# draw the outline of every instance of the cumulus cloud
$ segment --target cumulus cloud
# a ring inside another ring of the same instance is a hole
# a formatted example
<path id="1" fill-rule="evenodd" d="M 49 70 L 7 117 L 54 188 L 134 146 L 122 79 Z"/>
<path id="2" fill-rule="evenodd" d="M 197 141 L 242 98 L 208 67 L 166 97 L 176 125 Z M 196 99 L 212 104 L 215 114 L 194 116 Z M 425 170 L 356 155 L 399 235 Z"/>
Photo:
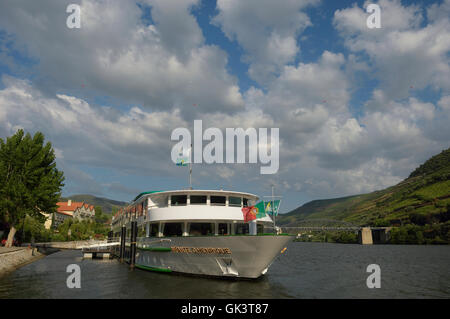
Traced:
<path id="1" fill-rule="evenodd" d="M 297 39 L 305 29 L 314 25 L 305 12 L 309 7 L 321 5 L 316 0 L 294 0 L 281 5 L 272 1 L 217 1 L 217 15 L 210 21 L 220 28 L 230 40 L 243 48 L 249 74 L 264 88 L 252 87 L 242 93 L 234 74 L 230 74 L 227 51 L 217 45 L 206 44 L 204 34 L 191 10 L 200 4 L 199 0 L 168 1 L 142 0 L 135 2 L 112 0 L 82 0 L 82 29 L 70 30 L 65 25 L 67 1 L 44 0 L 37 2 L 6 0 L 0 6 L 0 28 L 5 31 L 8 44 L 1 43 L 0 53 L 8 58 L 5 63 L 17 72 L 13 76 L 3 75 L 0 90 L 0 137 L 9 136 L 21 127 L 31 132 L 42 131 L 55 147 L 58 165 L 66 172 L 67 192 L 90 192 L 98 195 L 121 194 L 128 196 L 152 183 L 149 177 L 166 181 L 182 178 L 187 184 L 188 172 L 175 169 L 169 155 L 174 142 L 170 141 L 171 131 L 179 126 L 193 130 L 193 119 L 202 119 L 204 128 L 215 127 L 225 132 L 225 128 L 280 128 L 280 169 L 274 177 L 259 175 L 260 164 L 195 165 L 193 179 L 194 185 L 227 188 L 258 193 L 270 191 L 270 183 L 293 194 L 291 208 L 296 205 L 297 196 L 310 199 L 349 195 L 381 189 L 401 180 L 422 161 L 448 146 L 450 112 L 449 77 L 449 0 L 426 7 L 422 5 L 404 5 L 399 1 L 381 0 L 382 30 L 367 29 L 365 6 L 354 6 L 335 11 L 333 23 L 345 45 L 345 52 L 325 50 L 316 56 L 316 60 L 294 62 L 301 49 Z M 378 79 L 366 98 L 353 100 L 355 89 L 359 84 L 354 72 L 358 72 L 368 79 Z M 32 59 L 30 70 L 27 74 L 20 60 L 4 53 L 12 48 Z M 433 98 L 408 93 L 421 88 L 432 88 Z M 145 181 L 137 186 L 130 176 L 144 177 Z M 149 20 L 141 19 L 145 9 L 149 11 Z"/>
<path id="2" fill-rule="evenodd" d="M 162 110 L 171 110 L 195 104 L 185 115 L 209 112 L 234 112 L 243 108 L 243 100 L 236 79 L 226 71 L 227 54 L 217 46 L 205 45 L 202 32 L 189 9 L 199 1 L 184 1 L 175 3 L 168 1 L 144 1 L 150 7 L 154 24 L 147 25 L 141 20 L 142 10 L 134 1 L 104 0 L 81 0 L 81 18 L 82 24 L 80 29 L 70 29 L 66 27 L 66 7 L 71 2 L 47 0 L 30 3 L 29 1 L 15 0 L 2 3 L 0 13 L 0 27 L 16 37 L 15 47 L 24 48 L 32 57 L 39 57 L 39 62 L 36 67 L 40 75 L 39 82 L 42 88 L 54 91 L 84 87 L 94 94 L 107 95 L 115 98 L 124 103 L 137 103 L 146 108 Z"/>
<path id="3" fill-rule="evenodd" d="M 162 157 L 159 152 L 152 152 L 151 149 L 170 150 L 167 139 L 172 127 L 185 126 L 186 122 L 180 118 L 180 112 L 147 112 L 137 107 L 133 107 L 126 112 L 118 114 L 109 118 L 103 115 L 108 112 L 108 107 L 92 106 L 85 101 L 75 97 L 59 94 L 53 97 L 47 97 L 27 81 L 4 76 L 3 81 L 5 88 L 0 91 L 0 103 L 1 107 L 0 120 L 2 131 L 2 136 L 12 135 L 17 125 L 24 127 L 29 131 L 43 131 L 56 147 L 59 154 L 64 154 L 64 161 L 73 163 L 116 168 L 132 171 L 142 169 L 151 170 L 148 160 L 154 159 L 157 163 Z M 156 169 L 164 169 L 162 166 Z"/>
<path id="4" fill-rule="evenodd" d="M 335 11 L 334 24 L 344 39 L 345 44 L 352 52 L 365 54 L 369 57 L 372 67 L 372 71 L 381 84 L 381 88 L 388 99 L 397 99 L 407 97 L 411 89 L 422 89 L 428 86 L 436 90 L 450 90 L 450 59 L 448 53 L 450 49 L 450 21 L 449 16 L 438 12 L 448 12 L 449 0 L 444 1 L 440 6 L 436 4 L 428 8 L 427 19 L 428 24 L 423 24 L 425 17 L 421 6 L 414 4 L 403 6 L 399 0 L 380 0 L 378 3 L 381 9 L 381 29 L 369 29 L 366 25 L 367 14 L 364 8 L 371 2 L 367 1 L 362 8 L 355 5 L 350 8 Z"/>
<path id="5" fill-rule="evenodd" d="M 279 127 L 283 147 L 282 152 L 284 157 L 283 161 L 285 164 L 298 159 L 305 151 L 305 145 L 312 139 L 314 140 L 326 124 L 330 118 L 348 117 L 348 104 L 350 97 L 350 83 L 347 75 L 343 68 L 345 61 L 344 55 L 325 51 L 316 63 L 300 63 L 296 66 L 285 66 L 278 78 L 272 81 L 266 92 L 255 88 L 248 90 L 245 95 L 246 104 L 251 106 L 258 105 L 272 119 L 274 127 Z"/>
<path id="6" fill-rule="evenodd" d="M 117 172 L 123 175 L 130 175 L 172 178 L 181 175 L 182 171 L 174 171 L 174 165 L 170 158 L 171 149 L 175 143 L 170 140 L 172 130 L 178 127 L 191 128 L 193 123 L 183 118 L 180 110 L 168 111 L 150 111 L 137 107 L 131 107 L 125 111 L 114 111 L 111 107 L 91 104 L 77 97 L 61 94 L 49 97 L 26 80 L 21 80 L 8 76 L 3 76 L 3 88 L 0 92 L 0 136 L 10 136 L 19 128 L 23 128 L 32 133 L 38 131 L 44 132 L 46 137 L 55 146 L 58 165 L 67 173 L 65 178 L 69 181 L 66 191 L 80 191 L 85 183 L 87 191 L 101 196 L 106 192 L 121 192 L 128 195 L 134 187 L 120 188 L 116 183 L 95 181 L 91 174 L 85 173 L 79 167 L 88 167 Z M 270 128 L 270 120 L 260 112 L 256 113 L 246 109 L 236 117 L 225 114 L 211 114 L 204 117 L 204 130 L 209 127 L 219 127 L 224 133 L 226 127 L 250 127 L 265 124 Z M 209 181 L 213 175 L 229 180 L 239 169 L 241 178 L 249 173 L 245 166 L 209 167 L 204 164 L 197 167 L 204 177 L 203 181 Z M 259 168 L 259 164 L 254 164 L 252 174 Z M 202 183 L 202 179 L 195 179 L 197 185 Z"/>
<path id="7" fill-rule="evenodd" d="M 248 72 L 253 79 L 264 85 L 281 71 L 284 65 L 293 61 L 300 48 L 296 40 L 298 35 L 306 28 L 312 25 L 309 17 L 303 11 L 309 6 L 318 4 L 319 0 L 298 0 L 281 3 L 268 0 L 241 1 L 237 0 L 217 0 L 218 15 L 213 19 L 213 23 L 220 27 L 230 40 L 236 40 L 244 49 L 246 53 L 244 60 L 250 64 Z"/>

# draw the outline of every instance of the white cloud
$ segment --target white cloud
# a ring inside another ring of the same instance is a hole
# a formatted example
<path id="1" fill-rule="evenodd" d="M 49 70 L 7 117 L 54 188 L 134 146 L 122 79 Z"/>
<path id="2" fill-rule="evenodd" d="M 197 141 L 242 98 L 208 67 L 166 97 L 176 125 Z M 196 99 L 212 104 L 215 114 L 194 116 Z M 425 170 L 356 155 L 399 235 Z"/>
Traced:
<path id="1" fill-rule="evenodd" d="M 334 24 L 344 39 L 345 44 L 352 52 L 367 54 L 373 67 L 373 73 L 380 82 L 381 87 L 388 100 L 407 97 L 411 89 L 422 89 L 428 87 L 438 90 L 450 90 L 450 60 L 448 54 L 450 50 L 450 21 L 449 16 L 435 13 L 441 10 L 448 10 L 449 0 L 445 1 L 440 7 L 434 5 L 429 8 L 428 15 L 428 24 L 422 25 L 424 19 L 422 8 L 418 5 L 403 6 L 399 0 L 382 0 L 378 3 L 381 8 L 381 29 L 370 29 L 365 25 L 368 15 L 364 9 L 369 2 L 362 8 L 355 5 L 350 8 L 335 11 Z"/>
<path id="2" fill-rule="evenodd" d="M 0 137 L 11 135 L 20 127 L 32 132 L 41 130 L 55 147 L 57 162 L 65 170 L 71 192 L 116 193 L 131 194 L 136 187 L 124 187 L 113 178 L 101 181 L 80 167 L 88 166 L 121 174 L 187 178 L 186 171 L 174 170 L 170 157 L 170 132 L 177 127 L 192 128 L 194 119 L 202 119 L 204 128 L 280 128 L 280 169 L 277 176 L 259 176 L 259 165 L 199 165 L 194 168 L 194 185 L 232 185 L 245 191 L 269 190 L 267 184 L 273 182 L 287 191 L 291 189 L 314 198 L 349 195 L 383 188 L 399 181 L 424 160 L 448 146 L 450 112 L 448 54 L 449 15 L 450 1 L 428 7 L 425 21 L 420 5 L 403 6 L 400 1 L 382 0 L 382 30 L 371 30 L 366 27 L 367 12 L 356 6 L 337 11 L 333 21 L 351 53 L 323 51 L 314 62 L 292 64 L 301 49 L 296 38 L 312 23 L 304 11 L 318 1 L 291 1 L 282 5 L 272 1 L 217 1 L 218 14 L 213 20 L 230 39 L 237 41 L 245 51 L 251 77 L 264 84 L 264 89 L 251 88 L 242 94 L 235 78 L 227 72 L 227 53 L 217 46 L 206 45 L 202 31 L 191 11 L 200 2 L 196 0 L 179 1 L 145 0 L 139 1 L 150 6 L 153 24 L 147 25 L 141 19 L 142 10 L 133 2 L 113 0 L 82 0 L 82 29 L 70 30 L 65 27 L 65 7 L 68 2 L 44 0 L 36 2 L 6 0 L 0 6 L 0 27 L 7 30 L 14 41 L 14 47 L 39 60 L 32 70 L 38 75 L 31 81 L 3 75 L 3 87 L 0 91 Z M 352 92 L 358 84 L 354 71 L 364 73 L 368 79 L 373 73 L 380 82 L 364 105 L 363 114 L 351 114 Z M 410 97 L 407 91 L 428 87 L 435 88 L 437 98 L 430 101 L 422 97 Z M 110 98 L 122 107 L 98 105 L 99 96 Z M 72 89 L 84 85 L 86 93 Z"/>
<path id="3" fill-rule="evenodd" d="M 3 137 L 15 133 L 14 127 L 19 125 L 32 132 L 41 130 L 52 141 L 60 154 L 64 154 L 64 161 L 79 164 L 86 164 L 117 168 L 127 170 L 152 169 L 148 160 L 152 158 L 156 160 L 164 158 L 158 152 L 152 152 L 151 149 L 169 150 L 170 146 L 166 137 L 170 135 L 171 128 L 186 125 L 185 121 L 180 118 L 180 112 L 146 112 L 136 107 L 132 108 L 128 111 L 109 118 L 103 115 L 108 112 L 108 108 L 94 107 L 82 100 L 75 97 L 60 94 L 55 97 L 48 97 L 32 86 L 29 82 L 8 77 L 3 77 L 5 88 L 0 91 L 0 104 L 2 111 L 0 118 L 0 127 L 4 128 L 1 133 Z M 156 169 L 165 169 L 160 166 Z"/>
<path id="4" fill-rule="evenodd" d="M 65 24 L 67 1 L 57 1 L 45 0 L 39 2 L 39 11 L 36 3 L 30 4 L 29 1 L 16 0 L 1 4 L 0 27 L 16 37 L 15 47 L 25 48 L 30 56 L 39 58 L 37 68 L 41 77 L 37 79 L 41 88 L 53 93 L 84 86 L 86 91 L 94 94 L 111 96 L 123 103 L 137 103 L 146 108 L 168 110 L 192 106 L 186 114 L 222 112 L 232 113 L 243 109 L 243 101 L 236 79 L 227 72 L 227 54 L 218 47 L 205 44 L 202 32 L 190 10 L 199 1 L 184 1 L 175 3 L 168 1 L 146 1 L 147 5 L 151 5 L 152 18 L 155 24 L 145 25 L 141 18 L 142 12 L 135 2 L 114 0 L 82 0 L 81 5 L 81 15 L 82 27 L 78 29 L 68 29 Z"/>
<path id="5" fill-rule="evenodd" d="M 443 110 L 450 111 L 450 95 L 448 95 L 441 97 L 441 98 L 438 103 L 438 104 Z"/>
<path id="6" fill-rule="evenodd" d="M 302 11 L 309 6 L 317 4 L 319 0 L 296 0 L 282 3 L 269 0 L 253 0 L 249 1 L 229 0 L 217 0 L 217 7 L 219 14 L 213 19 L 213 23 L 219 26 L 230 40 L 236 40 L 244 49 L 246 53 L 245 61 L 250 62 L 249 74 L 253 79 L 265 85 L 279 73 L 285 64 L 292 62 L 300 49 L 296 39 L 299 34 L 307 27 L 312 25 L 308 16 Z"/>

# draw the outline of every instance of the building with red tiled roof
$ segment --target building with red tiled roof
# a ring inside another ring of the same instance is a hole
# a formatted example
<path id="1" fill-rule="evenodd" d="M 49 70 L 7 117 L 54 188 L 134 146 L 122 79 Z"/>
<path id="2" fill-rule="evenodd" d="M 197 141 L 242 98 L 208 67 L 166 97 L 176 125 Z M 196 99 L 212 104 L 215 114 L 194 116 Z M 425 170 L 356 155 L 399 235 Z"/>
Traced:
<path id="1" fill-rule="evenodd" d="M 58 206 L 57 211 L 59 213 L 64 213 L 69 214 L 72 216 L 73 216 L 76 209 L 83 206 L 85 204 L 82 202 L 73 202 L 70 200 L 67 201 L 69 202 L 58 202 L 57 205 Z"/>
<path id="2" fill-rule="evenodd" d="M 57 202 L 57 210 L 55 214 L 48 215 L 48 222 L 46 222 L 45 227 L 49 228 L 52 226 L 56 228 L 61 224 L 68 218 L 75 218 L 78 220 L 92 220 L 95 215 L 95 211 L 94 206 L 87 203 L 81 202 L 74 202 L 69 199 L 67 202 Z"/>
<path id="3" fill-rule="evenodd" d="M 94 206 L 87 203 L 81 203 L 81 205 L 75 209 L 73 217 L 79 220 L 85 220 L 87 219 L 92 220 L 95 216 L 95 210 Z"/>

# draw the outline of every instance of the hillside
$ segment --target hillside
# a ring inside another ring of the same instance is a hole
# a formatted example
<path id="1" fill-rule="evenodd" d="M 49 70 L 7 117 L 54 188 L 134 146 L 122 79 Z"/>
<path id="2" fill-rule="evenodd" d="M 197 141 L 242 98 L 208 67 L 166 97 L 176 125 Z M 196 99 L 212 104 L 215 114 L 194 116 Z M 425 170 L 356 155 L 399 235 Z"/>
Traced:
<path id="1" fill-rule="evenodd" d="M 277 221 L 280 225 L 295 225 L 298 220 L 322 218 L 347 221 L 358 225 L 373 226 L 403 226 L 407 225 L 425 227 L 422 231 L 435 232 L 439 228 L 438 234 L 440 238 L 449 236 L 450 222 L 450 149 L 448 149 L 434 156 L 412 172 L 408 178 L 396 185 L 383 190 L 365 194 L 333 199 L 317 200 L 308 203 L 286 214 L 280 215 Z M 450 237 L 445 240 L 450 241 Z M 434 231 L 428 228 L 432 227 Z"/>
<path id="2" fill-rule="evenodd" d="M 68 201 L 66 200 L 70 199 L 73 201 L 80 202 L 85 202 L 92 205 L 101 207 L 103 212 L 107 214 L 111 214 L 114 207 L 122 207 L 126 205 L 127 203 L 125 202 L 112 200 L 110 199 L 99 197 L 87 194 L 81 194 L 77 195 L 73 195 L 68 197 L 61 198 L 61 201 Z"/>

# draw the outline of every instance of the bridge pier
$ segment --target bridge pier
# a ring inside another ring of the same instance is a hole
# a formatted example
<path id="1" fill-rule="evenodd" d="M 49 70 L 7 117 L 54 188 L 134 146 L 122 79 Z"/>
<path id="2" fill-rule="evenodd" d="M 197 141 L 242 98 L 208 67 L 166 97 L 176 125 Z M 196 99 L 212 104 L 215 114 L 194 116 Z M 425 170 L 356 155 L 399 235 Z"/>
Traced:
<path id="1" fill-rule="evenodd" d="M 370 228 L 371 227 L 364 227 L 358 232 L 359 242 L 360 244 L 367 245 L 371 245 L 373 244 L 372 231 Z"/>

